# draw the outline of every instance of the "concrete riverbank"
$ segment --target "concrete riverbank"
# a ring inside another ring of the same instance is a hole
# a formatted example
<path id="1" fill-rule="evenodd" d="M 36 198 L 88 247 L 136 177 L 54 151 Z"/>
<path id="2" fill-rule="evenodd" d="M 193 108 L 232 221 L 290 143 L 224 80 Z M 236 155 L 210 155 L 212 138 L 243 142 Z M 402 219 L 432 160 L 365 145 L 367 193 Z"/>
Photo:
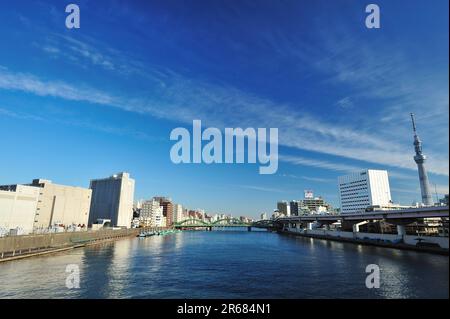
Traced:
<path id="1" fill-rule="evenodd" d="M 94 231 L 70 232 L 43 234 L 37 234 L 18 236 L 11 236 L 0 238 L 0 262 L 8 261 L 59 252 L 72 249 L 119 239 L 128 237 L 137 236 L 143 228 L 138 229 L 118 229 L 116 230 L 110 229 Z"/>
<path id="2" fill-rule="evenodd" d="M 279 233 L 289 235 L 313 238 L 351 243 L 389 248 L 432 253 L 443 255 L 449 255 L 449 237 L 444 237 L 418 236 L 412 235 L 381 234 L 373 233 L 347 232 L 331 230 L 313 229 L 313 230 L 293 228 L 289 228 L 279 231 Z"/>

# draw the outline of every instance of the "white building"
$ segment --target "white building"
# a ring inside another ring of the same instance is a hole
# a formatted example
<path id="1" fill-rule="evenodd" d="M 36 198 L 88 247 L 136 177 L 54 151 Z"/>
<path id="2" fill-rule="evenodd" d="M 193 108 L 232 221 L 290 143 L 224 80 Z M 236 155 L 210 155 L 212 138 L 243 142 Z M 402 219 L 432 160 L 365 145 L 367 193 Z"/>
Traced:
<path id="1" fill-rule="evenodd" d="M 173 209 L 173 222 L 180 222 L 184 220 L 183 208 L 182 205 L 178 204 L 174 204 Z"/>
<path id="2" fill-rule="evenodd" d="M 156 209 L 152 212 L 151 219 L 151 225 L 149 226 L 156 227 L 166 227 L 166 217 L 163 216 L 163 208 L 161 205 L 160 207 Z"/>
<path id="3" fill-rule="evenodd" d="M 167 220 L 165 216 L 163 216 L 163 208 L 161 205 L 160 207 L 155 209 L 152 213 L 151 218 L 151 225 L 149 226 L 156 227 L 166 227 L 166 220 Z"/>
<path id="4" fill-rule="evenodd" d="M 161 206 L 159 201 L 153 199 L 142 202 L 141 212 L 139 218 L 141 226 L 162 227 L 166 227 L 163 214 L 163 206 Z"/>
<path id="5" fill-rule="evenodd" d="M 90 187 L 92 190 L 92 195 L 91 208 L 89 220 L 89 225 L 92 225 L 98 218 L 106 218 L 111 220 L 113 226 L 130 228 L 133 216 L 133 207 L 135 180 L 131 179 L 128 173 L 119 173 L 108 178 L 102 179 L 91 180 Z"/>
<path id="6" fill-rule="evenodd" d="M 37 204 L 34 210 L 33 221 L 33 231 L 47 230 L 56 224 L 63 229 L 69 227 L 73 230 L 73 227 L 83 226 L 87 227 L 91 201 L 91 190 L 86 188 L 77 187 L 55 184 L 48 180 L 42 179 L 34 179 L 31 184 L 25 185 L 6 185 L 0 186 L 0 190 L 18 192 L 17 201 L 14 205 L 19 205 L 19 201 L 27 201 L 26 196 L 25 197 L 20 194 L 26 192 L 29 194 L 37 192 L 38 196 Z M 22 210 L 15 209 L 15 214 L 19 216 L 22 214 Z"/>
<path id="7" fill-rule="evenodd" d="M 0 187 L 0 229 L 4 229 L 6 234 L 12 229 L 20 228 L 25 234 L 33 232 L 33 228 L 40 189 L 35 187 L 20 185 L 12 185 L 8 187 Z"/>
<path id="8" fill-rule="evenodd" d="M 267 220 L 267 213 L 264 212 L 260 214 L 260 220 Z"/>
<path id="9" fill-rule="evenodd" d="M 163 216 L 162 217 L 160 220 L 160 223 L 159 221 L 155 219 L 155 226 L 158 227 L 167 227 L 167 217 Z"/>
<path id="10" fill-rule="evenodd" d="M 338 177 L 338 181 L 341 207 L 341 214 L 365 212 L 366 207 L 375 205 L 386 206 L 392 204 L 389 182 L 387 170 L 369 170 Z"/>
<path id="11" fill-rule="evenodd" d="M 38 188 L 40 193 L 37 208 L 34 225 L 35 230 L 40 229 L 45 229 L 56 224 L 66 227 L 73 225 L 78 225 L 87 227 L 90 210 L 91 198 L 92 190 L 85 188 L 77 187 L 55 184 L 48 180 L 42 179 L 34 179 L 30 186 L 34 186 Z"/>

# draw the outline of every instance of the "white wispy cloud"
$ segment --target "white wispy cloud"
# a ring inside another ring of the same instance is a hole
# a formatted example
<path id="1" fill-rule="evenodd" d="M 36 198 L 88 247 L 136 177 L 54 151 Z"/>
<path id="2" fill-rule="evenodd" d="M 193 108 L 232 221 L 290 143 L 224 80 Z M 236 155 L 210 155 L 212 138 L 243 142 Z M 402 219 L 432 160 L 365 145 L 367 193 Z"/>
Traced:
<path id="1" fill-rule="evenodd" d="M 427 113 L 436 114 L 444 112 L 443 107 L 448 105 L 448 94 L 430 85 L 417 84 L 415 78 L 408 79 L 408 66 L 403 63 L 401 51 L 392 52 L 387 56 L 373 50 L 366 42 L 336 34 L 326 34 L 318 45 L 313 46 L 278 32 L 266 36 L 272 37 L 267 42 L 277 55 L 292 55 L 328 77 L 328 82 L 339 83 L 351 87 L 354 94 L 342 98 L 335 103 L 341 107 L 356 107 L 355 102 L 362 98 L 378 101 L 383 105 L 379 121 L 356 116 L 350 121 L 327 121 L 304 111 L 315 108 L 308 105 L 288 105 L 247 93 L 225 84 L 214 84 L 207 80 L 187 78 L 173 71 L 149 65 L 108 47 L 102 51 L 88 40 L 84 41 L 55 34 L 50 35 L 46 45 L 72 57 L 83 65 L 87 62 L 111 72 L 122 74 L 131 73 L 145 77 L 149 84 L 149 89 L 138 96 L 127 96 L 108 93 L 86 86 L 42 79 L 30 74 L 0 71 L 0 89 L 17 90 L 42 96 L 49 96 L 116 107 L 126 111 L 135 112 L 185 123 L 191 123 L 193 119 L 201 119 L 206 125 L 220 127 L 278 127 L 281 145 L 350 159 L 412 170 L 417 169 L 412 157 L 410 124 L 406 113 L 417 110 L 424 104 L 433 105 Z M 429 172 L 448 176 L 448 152 L 442 152 L 440 148 L 425 149 L 430 157 L 428 164 Z M 315 166 L 343 171 L 354 170 L 347 165 L 319 162 Z M 441 116 L 433 122 L 439 134 L 449 129 L 445 117 Z M 311 160 L 304 158 L 295 162 L 302 165 L 312 165 Z"/>
<path id="2" fill-rule="evenodd" d="M 65 48 L 69 49 L 72 53 L 77 55 L 85 59 L 94 65 L 100 66 L 105 69 L 110 70 L 114 70 L 116 67 L 112 61 L 113 59 L 100 52 L 95 48 L 85 42 L 80 41 L 71 37 L 63 36 L 62 37 L 65 41 L 61 43 L 65 43 Z"/>
<path id="3" fill-rule="evenodd" d="M 164 86 L 165 84 L 162 80 L 165 76 L 165 68 L 158 69 L 157 67 L 148 68 L 142 61 L 128 53 L 121 52 L 107 45 L 100 40 L 87 37 L 76 38 L 56 33 L 48 30 L 47 35 L 41 42 L 34 42 L 34 46 L 53 57 L 61 58 L 61 62 L 74 64 L 85 70 L 89 70 L 93 67 L 98 67 L 102 69 L 119 75 L 123 77 L 134 75 L 144 78 L 148 81 L 157 81 L 157 85 Z"/>
<path id="4" fill-rule="evenodd" d="M 61 81 L 46 81 L 30 74 L 22 73 L 13 73 L 0 70 L 0 88 L 8 90 L 12 90 L 21 91 L 27 93 L 31 93 L 40 96 L 49 96 L 61 98 L 69 100 L 80 101 L 84 101 L 99 104 L 109 104 L 113 105 L 115 99 L 111 96 L 100 91 L 86 87 L 87 88 L 77 87 Z"/>
<path id="5" fill-rule="evenodd" d="M 315 182 L 324 183 L 335 183 L 336 181 L 337 180 L 325 178 L 314 177 L 308 176 L 301 176 L 300 178 L 304 180 Z"/>
<path id="6" fill-rule="evenodd" d="M 418 61 L 409 56 L 400 45 L 392 45 L 392 39 L 355 36 L 347 23 L 336 16 L 336 20 L 328 25 L 312 26 L 311 30 L 316 36 L 313 45 L 291 34 L 286 34 L 275 28 L 273 33 L 264 33 L 265 41 L 276 55 L 291 60 L 296 59 L 300 68 L 306 65 L 311 66 L 324 77 L 324 84 L 352 93 L 336 101 L 336 107 L 346 112 L 341 118 L 337 117 L 332 126 L 340 131 L 347 121 L 349 131 L 362 135 L 356 139 L 358 145 L 347 144 L 349 135 L 343 136 L 342 141 L 346 144 L 339 143 L 338 135 L 335 135 L 337 143 L 331 146 L 330 154 L 353 158 L 352 153 L 360 155 L 362 160 L 389 165 L 382 157 L 391 160 L 393 166 L 414 169 L 414 163 L 407 154 L 411 154 L 411 142 L 412 138 L 409 112 L 417 113 L 420 126 L 419 132 L 425 141 L 424 148 L 429 158 L 428 165 L 430 171 L 437 174 L 448 175 L 448 137 L 449 133 L 448 116 L 448 75 L 447 68 L 438 69 L 428 60 Z M 310 145 L 309 149 L 324 153 L 330 145 L 326 139 L 319 138 L 320 142 L 318 146 Z M 386 145 L 373 145 L 372 136 Z"/>
<path id="7" fill-rule="evenodd" d="M 313 167 L 330 170 L 348 173 L 362 170 L 362 167 L 352 166 L 354 165 L 348 165 L 340 163 L 334 163 L 326 161 L 296 156 L 280 155 L 279 160 L 290 163 L 295 165 L 299 165 Z"/>
<path id="8" fill-rule="evenodd" d="M 72 119 L 68 120 L 55 117 L 51 118 L 47 116 L 45 118 L 40 116 L 24 112 L 19 112 L 4 108 L 0 108 L 0 117 L 4 116 L 22 120 L 30 120 L 43 122 L 50 123 L 55 123 L 82 128 L 115 135 L 120 136 L 127 136 L 138 139 L 143 140 L 155 142 L 156 141 L 161 141 L 161 138 L 159 137 L 148 135 L 147 133 L 130 128 L 112 126 L 97 122 L 93 122 L 88 120 L 79 120 Z"/>
<path id="9" fill-rule="evenodd" d="M 288 178 L 304 180 L 309 181 L 323 183 L 335 183 L 336 181 L 335 179 L 323 178 L 307 176 L 299 176 L 292 174 L 280 174 L 280 176 L 284 177 L 288 177 Z"/>
<path id="10" fill-rule="evenodd" d="M 342 108 L 345 109 L 353 108 L 354 106 L 354 104 L 351 98 L 349 97 L 344 97 L 336 102 L 337 105 Z"/>
<path id="11" fill-rule="evenodd" d="M 0 116 L 5 116 L 14 118 L 19 119 L 30 120 L 41 121 L 45 121 L 45 119 L 39 116 L 34 115 L 21 112 L 21 113 L 11 111 L 11 110 L 0 108 Z"/>
<path id="12" fill-rule="evenodd" d="M 165 80 L 168 84 L 166 88 L 153 87 L 149 97 L 137 97 L 115 96 L 87 86 L 77 86 L 59 81 L 48 81 L 29 74 L 0 71 L 0 89 L 16 90 L 41 96 L 51 96 L 70 100 L 81 101 L 119 108 L 123 110 L 189 123 L 194 119 L 202 119 L 206 125 L 221 127 L 278 127 L 280 131 L 280 145 L 375 163 L 410 169 L 416 169 L 415 163 L 411 160 L 411 146 L 399 144 L 367 133 L 321 121 L 309 115 L 294 111 L 292 107 L 283 105 L 242 92 L 232 87 L 219 86 L 186 79 L 173 72 Z M 343 172 L 355 169 L 342 164 L 331 164 L 314 161 L 318 167 L 328 166 Z M 439 174 L 447 174 L 446 166 L 442 164 L 430 166 L 430 171 Z M 304 165 L 312 165 L 311 160 L 303 159 Z"/>
<path id="13" fill-rule="evenodd" d="M 278 160 L 282 161 L 287 162 L 291 164 L 318 168 L 332 171 L 346 173 L 350 173 L 357 172 L 368 168 L 366 167 L 358 166 L 339 163 L 302 157 L 300 156 L 280 155 Z M 413 174 L 409 174 L 395 170 L 390 169 L 388 173 L 389 177 L 401 180 L 417 180 L 417 177 Z M 298 178 L 302 178 L 308 180 L 320 182 L 330 182 L 334 180 L 311 177 L 291 175 L 287 175 L 283 175 L 287 177 Z M 377 169 L 377 167 L 373 165 L 372 169 Z"/>
<path id="14" fill-rule="evenodd" d="M 391 191 L 395 193 L 402 193 L 415 195 L 420 198 L 421 191 L 419 185 L 417 181 L 416 186 L 406 185 L 401 185 L 398 187 L 391 187 Z M 434 200 L 437 193 L 437 197 L 441 197 L 446 194 L 449 194 L 449 187 L 448 185 L 436 184 L 437 185 L 433 184 L 431 186 L 430 184 L 431 192 Z"/>
<path id="15" fill-rule="evenodd" d="M 247 185 L 239 185 L 240 189 L 241 188 L 258 191 L 274 193 L 288 193 L 289 191 L 277 189 L 278 188 L 271 188 L 259 186 Z"/>

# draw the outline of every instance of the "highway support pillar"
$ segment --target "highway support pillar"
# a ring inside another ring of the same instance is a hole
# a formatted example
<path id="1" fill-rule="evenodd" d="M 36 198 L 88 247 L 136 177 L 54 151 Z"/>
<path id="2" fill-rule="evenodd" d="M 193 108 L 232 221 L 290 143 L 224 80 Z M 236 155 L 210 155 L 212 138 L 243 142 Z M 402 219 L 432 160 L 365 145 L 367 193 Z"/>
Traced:
<path id="1" fill-rule="evenodd" d="M 402 241 L 404 240 L 404 236 L 406 235 L 405 225 L 397 225 L 397 233 L 400 237 L 401 235 Z"/>

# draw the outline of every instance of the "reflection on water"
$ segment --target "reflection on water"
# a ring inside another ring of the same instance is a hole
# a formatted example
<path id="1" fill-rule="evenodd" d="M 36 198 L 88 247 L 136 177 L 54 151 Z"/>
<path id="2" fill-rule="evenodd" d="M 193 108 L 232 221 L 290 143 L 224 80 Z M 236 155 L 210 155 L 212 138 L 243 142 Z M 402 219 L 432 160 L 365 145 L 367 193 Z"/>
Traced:
<path id="1" fill-rule="evenodd" d="M 293 237 L 264 232 L 226 231 L 200 232 L 195 231 L 145 238 L 133 238 L 52 255 L 38 257 L 0 264 L 0 298 L 7 298 L 448 298 L 448 257 L 435 255 L 320 240 L 309 238 Z M 365 284 L 366 274 L 365 269 L 368 264 L 378 264 L 381 271 L 381 289 L 366 289 Z M 68 264 L 77 264 L 80 269 L 80 289 L 67 289 L 65 283 L 67 274 L 65 270 Z"/>

